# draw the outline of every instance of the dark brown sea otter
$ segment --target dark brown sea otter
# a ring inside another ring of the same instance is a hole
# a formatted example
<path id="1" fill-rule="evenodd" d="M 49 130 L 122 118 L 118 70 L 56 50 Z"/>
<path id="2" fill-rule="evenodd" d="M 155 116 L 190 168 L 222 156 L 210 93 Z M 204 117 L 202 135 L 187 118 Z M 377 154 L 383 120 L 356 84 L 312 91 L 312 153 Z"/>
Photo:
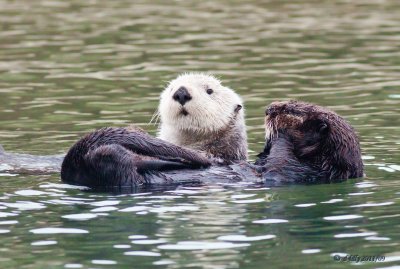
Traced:
<path id="1" fill-rule="evenodd" d="M 249 182 L 263 182 L 269 184 L 286 183 L 336 182 L 363 176 L 363 167 L 359 142 L 355 132 L 348 122 L 334 112 L 316 105 L 295 101 L 272 103 L 266 110 L 265 124 L 266 128 L 266 142 L 264 150 L 258 157 L 255 164 L 240 162 L 230 165 L 222 165 L 212 164 L 212 160 L 205 159 L 200 153 L 180 147 L 150 136 L 142 131 L 119 128 L 107 128 L 96 131 L 84 137 L 70 149 L 62 164 L 61 177 L 64 182 L 92 187 L 136 187 L 160 184 L 176 184 L 188 182 L 195 183 L 244 181 Z"/>
<path id="2" fill-rule="evenodd" d="M 334 112 L 323 107 L 312 104 L 296 101 L 288 101 L 286 102 L 273 102 L 266 110 L 265 124 L 266 132 L 266 144 L 264 152 L 260 154 L 256 164 L 263 167 L 263 177 L 277 180 L 303 182 L 334 182 L 363 176 L 363 166 L 358 138 L 354 130 L 348 122 Z"/>

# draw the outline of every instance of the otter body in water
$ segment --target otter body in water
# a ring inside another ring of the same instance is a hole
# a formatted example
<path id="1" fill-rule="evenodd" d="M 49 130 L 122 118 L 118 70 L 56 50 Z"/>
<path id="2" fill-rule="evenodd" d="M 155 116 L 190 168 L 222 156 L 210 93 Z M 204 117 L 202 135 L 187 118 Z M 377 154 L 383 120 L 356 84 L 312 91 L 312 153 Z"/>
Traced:
<path id="1" fill-rule="evenodd" d="M 109 128 L 94 132 L 77 142 L 71 149 L 64 160 L 61 175 L 64 182 L 94 187 L 136 187 L 160 184 L 176 184 L 188 182 L 194 183 L 199 182 L 235 182 L 239 181 L 254 182 L 263 182 L 271 184 L 293 182 L 297 183 L 336 182 L 363 176 L 363 167 L 360 148 L 357 136 L 351 125 L 335 113 L 322 107 L 302 102 L 291 101 L 273 103 L 267 108 L 265 121 L 266 133 L 266 143 L 263 152 L 259 154 L 257 161 L 253 164 L 242 161 L 229 165 L 211 165 L 208 169 L 210 162 L 195 152 L 191 151 L 150 136 L 142 132 L 130 131 L 119 128 Z M 118 133 L 116 140 L 109 133 Z"/>
<path id="2" fill-rule="evenodd" d="M 152 137 L 140 129 L 130 128 L 104 128 L 84 136 L 69 151 L 65 157 L 61 167 L 61 179 L 68 183 L 89 186 L 138 185 L 149 183 L 147 182 L 147 173 L 154 171 L 163 171 L 172 169 L 193 168 L 210 165 L 210 161 L 206 158 L 194 151 L 180 147 L 165 141 Z"/>
<path id="3" fill-rule="evenodd" d="M 247 160 L 247 139 L 243 105 L 241 98 L 232 90 L 222 85 L 215 77 L 208 75 L 196 73 L 190 73 L 181 75 L 171 81 L 164 91 L 162 92 L 158 111 L 161 121 L 159 132 L 159 138 L 175 144 L 181 146 L 201 151 L 210 157 L 216 157 L 227 163 L 234 161 Z"/>
<path id="4" fill-rule="evenodd" d="M 219 163 L 230 163 L 234 161 L 247 160 L 247 140 L 242 101 L 234 91 L 221 85 L 220 81 L 212 76 L 199 73 L 187 73 L 179 76 L 170 82 L 168 86 L 162 93 L 158 112 L 161 116 L 161 123 L 158 135 L 164 140 L 182 146 L 200 151 L 208 156 L 217 158 Z M 50 173 L 59 172 L 63 156 L 59 155 L 51 156 L 39 156 L 24 154 L 7 153 L 0 147 L 0 171 L 6 171 L 20 173 Z M 117 129 L 104 128 L 97 135 L 104 142 L 109 135 L 110 139 L 107 143 L 111 144 L 111 137 L 113 144 L 125 144 L 124 140 L 118 141 L 116 135 Z M 143 132 L 136 133 L 139 130 L 130 130 L 129 135 L 131 140 L 135 137 L 150 141 L 150 136 L 143 137 Z M 159 146 L 172 149 L 172 145 L 168 143 L 164 144 L 160 142 Z M 129 128 L 121 128 L 120 131 L 126 132 Z M 94 138 L 90 137 L 88 144 Z M 120 153 L 115 147 L 116 154 Z M 149 151 L 144 152 L 148 154 L 153 154 Z"/>

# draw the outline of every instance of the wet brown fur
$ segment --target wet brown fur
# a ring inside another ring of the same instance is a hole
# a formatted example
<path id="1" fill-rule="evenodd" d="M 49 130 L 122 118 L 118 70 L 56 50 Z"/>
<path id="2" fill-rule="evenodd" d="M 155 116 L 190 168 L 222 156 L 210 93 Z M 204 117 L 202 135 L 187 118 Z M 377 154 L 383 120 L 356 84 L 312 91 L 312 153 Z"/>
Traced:
<path id="1" fill-rule="evenodd" d="M 326 108 L 312 104 L 296 101 L 288 101 L 286 102 L 273 102 L 266 110 L 266 127 L 272 129 L 269 130 L 270 136 L 266 138 L 272 143 L 281 136 L 288 140 L 293 148 L 294 157 L 300 162 L 311 167 L 314 167 L 325 181 L 334 181 L 363 176 L 363 165 L 361 157 L 361 150 L 357 134 L 350 124 L 343 118 L 334 112 Z"/>

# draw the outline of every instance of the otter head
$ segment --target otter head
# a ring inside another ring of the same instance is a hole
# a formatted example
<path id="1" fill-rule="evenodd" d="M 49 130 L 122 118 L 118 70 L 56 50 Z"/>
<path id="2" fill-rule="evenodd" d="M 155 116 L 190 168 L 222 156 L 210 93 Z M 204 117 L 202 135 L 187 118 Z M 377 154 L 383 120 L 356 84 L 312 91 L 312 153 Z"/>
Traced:
<path id="1" fill-rule="evenodd" d="M 209 75 L 198 73 L 183 74 L 172 80 L 162 93 L 159 108 L 159 112 L 161 119 L 160 133 L 163 137 L 163 129 L 170 127 L 174 129 L 186 132 L 193 135 L 205 135 L 216 132 L 227 127 L 232 120 L 237 117 L 243 117 L 242 102 L 241 98 L 232 90 L 221 85 L 220 81 L 214 77 Z"/>
<path id="2" fill-rule="evenodd" d="M 273 102 L 266 110 L 265 124 L 266 134 L 266 151 L 273 145 L 276 138 L 282 136 L 289 140 L 293 147 L 293 154 L 304 164 L 310 165 L 318 170 L 329 181 L 341 179 L 355 178 L 363 176 L 363 166 L 361 158 L 361 152 L 358 138 L 354 130 L 348 122 L 334 112 L 325 108 L 312 104 L 296 101 L 286 101 L 284 102 Z"/>

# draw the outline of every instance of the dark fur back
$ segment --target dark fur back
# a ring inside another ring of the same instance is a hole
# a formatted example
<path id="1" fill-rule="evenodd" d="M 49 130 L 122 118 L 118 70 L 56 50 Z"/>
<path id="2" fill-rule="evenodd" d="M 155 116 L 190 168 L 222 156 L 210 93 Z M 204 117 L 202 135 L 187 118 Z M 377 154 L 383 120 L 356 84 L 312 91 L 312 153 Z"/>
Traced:
<path id="1" fill-rule="evenodd" d="M 65 158 L 62 164 L 61 171 L 61 179 L 65 182 L 75 184 L 90 186 L 111 185 L 115 186 L 120 185 L 138 185 L 146 183 L 144 174 L 152 170 L 164 170 L 172 167 L 176 168 L 183 167 L 197 168 L 210 165 L 209 160 L 198 153 L 194 151 L 183 148 L 153 137 L 140 130 L 121 128 L 103 128 L 85 136 L 72 146 Z"/>

